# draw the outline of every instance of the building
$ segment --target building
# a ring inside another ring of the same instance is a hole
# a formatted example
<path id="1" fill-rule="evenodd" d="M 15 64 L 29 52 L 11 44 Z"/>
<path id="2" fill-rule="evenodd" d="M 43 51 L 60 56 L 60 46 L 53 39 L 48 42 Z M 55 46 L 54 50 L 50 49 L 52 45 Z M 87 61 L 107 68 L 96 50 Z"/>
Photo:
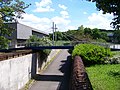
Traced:
<path id="1" fill-rule="evenodd" d="M 18 47 L 18 44 L 23 43 L 25 43 L 28 38 L 29 40 L 30 36 L 35 35 L 41 38 L 42 37 L 48 36 L 48 34 L 44 32 L 31 27 L 25 25 L 17 22 L 14 23 L 4 23 L 7 24 L 10 28 L 11 26 L 14 30 L 13 29 L 12 33 L 10 37 L 6 36 L 7 38 L 11 40 L 10 46 L 13 47 Z"/>

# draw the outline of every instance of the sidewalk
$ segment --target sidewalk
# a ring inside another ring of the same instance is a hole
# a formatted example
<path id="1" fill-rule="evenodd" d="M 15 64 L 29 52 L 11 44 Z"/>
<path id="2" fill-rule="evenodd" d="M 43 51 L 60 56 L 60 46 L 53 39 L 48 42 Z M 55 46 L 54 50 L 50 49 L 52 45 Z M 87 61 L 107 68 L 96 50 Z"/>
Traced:
<path id="1" fill-rule="evenodd" d="M 37 82 L 35 82 L 29 90 L 68 90 L 69 85 L 70 69 L 70 64 L 71 64 L 69 59 L 70 57 L 68 52 L 66 51 L 68 50 L 63 50 L 58 54 L 60 55 L 57 55 L 55 59 L 42 74 L 39 75 L 35 75 L 38 77 L 36 78 Z"/>

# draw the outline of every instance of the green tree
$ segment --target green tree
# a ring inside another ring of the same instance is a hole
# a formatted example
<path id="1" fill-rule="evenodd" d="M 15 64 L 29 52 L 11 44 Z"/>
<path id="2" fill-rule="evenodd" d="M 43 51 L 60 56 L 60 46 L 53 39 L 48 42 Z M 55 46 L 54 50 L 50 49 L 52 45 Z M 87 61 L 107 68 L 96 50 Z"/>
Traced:
<path id="1" fill-rule="evenodd" d="M 116 43 L 120 43 L 120 30 L 115 30 L 114 35 L 113 33 L 114 42 Z"/>
<path id="2" fill-rule="evenodd" d="M 52 41 L 47 37 L 40 38 L 35 35 L 34 35 L 30 36 L 30 37 L 27 41 L 28 46 L 48 46 L 52 45 Z M 43 54 L 47 54 L 48 55 L 49 54 L 51 50 L 49 49 L 43 49 L 45 50 L 41 50 L 45 53 Z"/>
<path id="3" fill-rule="evenodd" d="M 86 28 L 85 27 L 84 32 L 85 35 L 90 34 L 91 35 L 92 34 L 92 30 L 90 28 Z"/>
<path id="4" fill-rule="evenodd" d="M 106 32 L 101 32 L 100 36 L 101 38 L 102 39 L 106 41 L 110 40 L 109 39 L 109 37 L 108 37 Z"/>
<path id="5" fill-rule="evenodd" d="M 45 46 L 52 45 L 52 41 L 47 37 L 40 38 L 35 35 L 34 35 L 30 36 L 30 37 L 27 41 L 28 45 L 31 44 L 32 46 L 36 45 L 40 45 Z"/>
<path id="6" fill-rule="evenodd" d="M 99 39 L 101 36 L 100 30 L 96 28 L 92 29 L 92 34 L 91 34 L 94 40 L 95 39 Z"/>
<path id="7" fill-rule="evenodd" d="M 120 29 L 120 0 L 86 0 L 89 1 L 96 2 L 96 6 L 99 11 L 102 10 L 103 12 L 103 14 L 110 13 L 111 14 L 112 13 L 114 15 L 113 22 L 110 23 L 113 25 L 113 28 L 118 29 Z"/>
<path id="8" fill-rule="evenodd" d="M 83 31 L 84 30 L 84 26 L 82 24 L 79 28 L 78 26 L 78 30 L 82 30 Z"/>
<path id="9" fill-rule="evenodd" d="M 7 48 L 8 46 L 9 40 L 6 38 L 5 37 L 6 35 L 10 36 L 11 35 L 11 31 L 14 30 L 3 23 L 8 22 L 16 21 L 17 18 L 22 18 L 22 13 L 25 13 L 24 10 L 29 7 L 30 3 L 29 5 L 24 3 L 23 1 L 17 0 L 0 0 L 0 49 Z"/>
<path id="10" fill-rule="evenodd" d="M 75 37 L 77 36 L 75 36 L 78 30 L 67 30 L 69 31 L 65 32 L 66 38 L 67 38 L 71 41 L 78 39 Z"/>

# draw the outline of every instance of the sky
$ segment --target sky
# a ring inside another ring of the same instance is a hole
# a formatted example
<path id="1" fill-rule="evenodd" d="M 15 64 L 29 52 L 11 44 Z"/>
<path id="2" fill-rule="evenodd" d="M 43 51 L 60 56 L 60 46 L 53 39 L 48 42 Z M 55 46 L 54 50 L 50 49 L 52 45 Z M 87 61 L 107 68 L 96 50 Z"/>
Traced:
<path id="1" fill-rule="evenodd" d="M 23 19 L 18 20 L 19 22 L 28 26 L 30 26 L 39 30 L 43 31 L 47 33 L 51 33 L 52 31 L 52 22 L 56 22 L 55 23 L 57 26 L 57 31 L 61 31 L 62 32 L 64 31 L 77 29 L 79 26 L 84 25 L 82 26 L 91 28 L 108 29 L 113 29 L 110 26 L 110 22 L 112 21 L 113 15 L 109 14 L 102 14 L 102 11 L 98 11 L 95 5 L 95 3 L 86 1 L 87 0 L 23 0 L 25 3 L 30 4 L 32 5 L 24 11 L 27 13 L 23 14 Z"/>

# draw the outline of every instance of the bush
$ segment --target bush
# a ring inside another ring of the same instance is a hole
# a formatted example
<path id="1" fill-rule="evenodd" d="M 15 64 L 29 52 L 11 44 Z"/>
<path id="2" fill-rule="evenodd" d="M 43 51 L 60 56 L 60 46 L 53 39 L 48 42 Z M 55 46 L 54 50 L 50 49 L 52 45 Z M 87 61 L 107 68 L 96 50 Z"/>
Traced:
<path id="1" fill-rule="evenodd" d="M 84 64 L 88 65 L 93 64 L 97 64 L 104 63 L 104 59 L 107 57 L 110 57 L 112 54 L 110 50 L 111 49 L 105 48 L 102 46 L 91 44 L 79 44 L 75 46 L 73 51 L 72 54 L 73 57 L 77 55 L 81 56 L 83 60 Z"/>
<path id="2" fill-rule="evenodd" d="M 27 41 L 27 46 L 51 46 L 52 45 L 52 41 L 47 37 L 41 37 L 43 38 L 38 37 L 35 35 L 31 36 L 30 37 Z M 44 54 L 49 55 L 51 51 L 50 49 L 46 49 L 42 50 Z"/>
<path id="3" fill-rule="evenodd" d="M 52 41 L 47 37 L 41 37 L 43 38 L 38 37 L 35 35 L 31 36 L 30 37 L 27 41 L 28 47 L 30 43 L 31 46 L 37 46 L 35 45 L 42 46 L 51 46 L 52 45 Z"/>

